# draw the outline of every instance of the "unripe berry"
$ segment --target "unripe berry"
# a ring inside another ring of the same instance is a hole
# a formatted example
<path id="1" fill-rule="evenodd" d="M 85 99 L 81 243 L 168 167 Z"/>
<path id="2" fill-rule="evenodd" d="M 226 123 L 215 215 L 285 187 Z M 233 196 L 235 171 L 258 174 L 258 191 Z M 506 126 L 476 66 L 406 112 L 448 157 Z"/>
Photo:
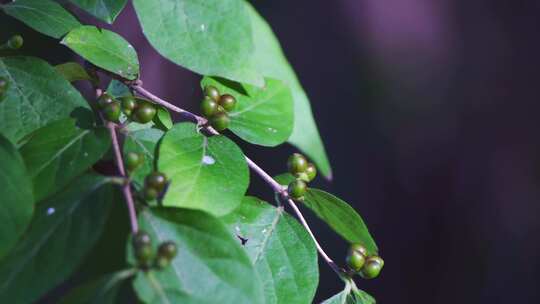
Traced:
<path id="1" fill-rule="evenodd" d="M 288 169 L 291 174 L 295 175 L 299 173 L 305 172 L 306 169 L 308 165 L 306 158 L 302 155 L 298 153 L 293 153 L 289 158 L 287 163 Z"/>
<path id="2" fill-rule="evenodd" d="M 104 118 L 109 121 L 114 122 L 118 122 L 121 114 L 121 108 L 119 102 L 115 101 L 104 107 L 102 111 Z"/>
<path id="3" fill-rule="evenodd" d="M 144 124 L 149 122 L 153 119 L 157 112 L 155 106 L 150 103 L 144 102 L 143 102 L 136 107 L 133 113 L 133 118 L 136 122 Z"/>
<path id="4" fill-rule="evenodd" d="M 357 252 L 365 256 L 366 258 L 368 255 L 367 250 L 363 245 L 356 243 L 357 244 L 352 244 L 349 249 L 349 252 Z"/>
<path id="5" fill-rule="evenodd" d="M 352 251 L 347 255 L 346 262 L 350 269 L 351 269 L 357 272 L 361 270 L 365 263 L 366 259 L 364 255 L 360 253 L 355 251 Z"/>
<path id="6" fill-rule="evenodd" d="M 288 192 L 290 196 L 294 199 L 301 199 L 305 193 L 307 189 L 307 186 L 305 182 L 299 179 L 296 179 L 296 180 L 290 183 L 288 187 Z"/>
<path id="7" fill-rule="evenodd" d="M 109 95 L 105 92 L 98 98 L 97 102 L 100 109 L 104 109 L 107 106 L 115 101 L 113 97 Z"/>
<path id="8" fill-rule="evenodd" d="M 169 260 L 171 260 L 176 256 L 177 252 L 177 248 L 175 243 L 171 241 L 166 241 L 159 245 L 158 250 L 158 255 L 159 257 L 163 257 Z"/>
<path id="9" fill-rule="evenodd" d="M 146 188 L 151 188 L 155 189 L 158 193 L 162 191 L 163 191 L 164 188 L 167 182 L 167 178 L 166 177 L 163 173 L 159 172 L 153 172 L 146 176 L 145 180 L 145 184 Z"/>
<path id="10" fill-rule="evenodd" d="M 236 105 L 236 100 L 233 96 L 228 94 L 225 94 L 221 96 L 219 100 L 219 104 L 223 107 L 225 111 L 229 112 L 233 110 L 235 110 L 234 109 Z"/>
<path id="11" fill-rule="evenodd" d="M 145 157 L 141 154 L 133 152 L 128 152 L 126 155 L 125 159 L 125 163 L 128 171 L 133 171 L 139 167 L 143 162 Z"/>
<path id="12" fill-rule="evenodd" d="M 170 260 L 166 258 L 161 256 L 157 256 L 155 260 L 155 266 L 159 269 L 163 269 L 170 265 Z"/>
<path id="13" fill-rule="evenodd" d="M 223 112 L 224 113 L 218 113 L 212 117 L 210 119 L 210 124 L 218 131 L 222 131 L 228 128 L 230 121 L 228 114 Z"/>
<path id="14" fill-rule="evenodd" d="M 200 106 L 202 115 L 208 118 L 212 117 L 214 115 L 218 112 L 218 103 L 210 97 L 206 96 L 205 96 Z"/>
<path id="15" fill-rule="evenodd" d="M 10 49 L 16 50 L 21 48 L 23 46 L 24 42 L 24 40 L 22 36 L 18 35 L 14 35 L 8 40 L 7 45 Z"/>
<path id="16" fill-rule="evenodd" d="M 139 230 L 136 234 L 132 236 L 132 244 L 134 248 L 138 248 L 142 246 L 152 245 L 151 244 L 151 238 L 149 234 L 142 230 Z"/>
<path id="17" fill-rule="evenodd" d="M 140 265 L 145 266 L 147 266 L 151 263 L 149 263 L 153 256 L 153 250 L 150 244 L 136 248 L 134 248 L 134 254 L 136 258 Z"/>
<path id="18" fill-rule="evenodd" d="M 137 102 L 135 98 L 132 96 L 127 96 L 119 98 L 121 102 L 123 112 L 128 116 L 132 116 L 131 115 L 137 106 Z"/>
<path id="19" fill-rule="evenodd" d="M 204 88 L 204 92 L 205 96 L 207 96 L 213 99 L 214 101 L 219 102 L 220 94 L 217 88 L 216 88 L 213 86 L 209 85 Z"/>
<path id="20" fill-rule="evenodd" d="M 159 192 L 154 188 L 149 187 L 145 187 L 143 191 L 144 191 L 144 196 L 145 200 L 150 201 L 157 199 L 159 195 Z"/>
<path id="21" fill-rule="evenodd" d="M 306 176 L 307 174 L 308 181 L 312 181 L 316 176 L 317 174 L 317 170 L 314 164 L 310 163 L 309 163 L 306 168 L 305 170 Z"/>
<path id="22" fill-rule="evenodd" d="M 366 279 L 372 279 L 378 276 L 380 273 L 384 265 L 384 261 L 378 256 L 373 256 L 368 258 L 367 259 L 365 263 L 365 264 L 361 270 L 361 276 Z"/>

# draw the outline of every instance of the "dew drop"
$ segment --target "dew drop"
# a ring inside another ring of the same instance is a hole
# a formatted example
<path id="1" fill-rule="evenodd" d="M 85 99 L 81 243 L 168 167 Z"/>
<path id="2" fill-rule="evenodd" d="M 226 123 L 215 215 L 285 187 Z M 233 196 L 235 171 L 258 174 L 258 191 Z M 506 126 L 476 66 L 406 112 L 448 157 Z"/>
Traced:
<path id="1" fill-rule="evenodd" d="M 205 31 L 206 29 L 206 25 L 204 24 L 202 24 L 200 25 L 201 31 Z"/>
<path id="2" fill-rule="evenodd" d="M 211 165 L 215 163 L 215 159 L 213 157 L 206 155 L 205 155 L 202 160 L 202 163 L 207 165 Z"/>
<path id="3" fill-rule="evenodd" d="M 55 208 L 49 207 L 51 208 L 48 208 L 46 212 L 48 216 L 49 216 L 55 213 Z"/>

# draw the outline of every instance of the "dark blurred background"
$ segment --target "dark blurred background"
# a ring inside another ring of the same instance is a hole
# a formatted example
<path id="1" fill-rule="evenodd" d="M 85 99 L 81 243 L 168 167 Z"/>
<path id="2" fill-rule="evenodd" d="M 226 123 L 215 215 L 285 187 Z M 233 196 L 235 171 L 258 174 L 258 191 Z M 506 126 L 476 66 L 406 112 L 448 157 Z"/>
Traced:
<path id="1" fill-rule="evenodd" d="M 334 193 L 352 204 L 362 214 L 378 244 L 386 264 L 381 277 L 372 281 L 358 281 L 358 286 L 376 297 L 379 303 L 540 303 L 540 157 L 540 99 L 540 1 L 478 0 L 412 0 L 266 1 L 251 1 L 272 26 L 311 100 L 314 113 L 334 170 L 334 181 L 319 180 L 315 185 Z M 148 89 L 185 108 L 196 110 L 201 95 L 198 83 L 200 77 L 165 60 L 154 51 L 142 35 L 130 4 L 112 27 L 130 41 L 138 50 L 142 67 L 142 79 Z M 55 63 L 65 62 L 70 52 L 55 41 L 36 35 L 22 25 L 5 30 L 7 17 L 2 19 L 2 40 L 15 31 L 27 36 L 26 52 L 37 54 Z M 294 149 L 287 145 L 274 150 L 242 144 L 245 152 L 273 174 L 284 172 L 285 159 Z M 315 231 L 331 256 L 342 263 L 348 245 L 306 211 Z M 321 281 L 315 304 L 336 293 L 343 285 L 326 264 L 321 263 Z M 271 201 L 271 191 L 253 175 L 252 192 Z M 86 22 L 96 21 L 80 12 Z"/>

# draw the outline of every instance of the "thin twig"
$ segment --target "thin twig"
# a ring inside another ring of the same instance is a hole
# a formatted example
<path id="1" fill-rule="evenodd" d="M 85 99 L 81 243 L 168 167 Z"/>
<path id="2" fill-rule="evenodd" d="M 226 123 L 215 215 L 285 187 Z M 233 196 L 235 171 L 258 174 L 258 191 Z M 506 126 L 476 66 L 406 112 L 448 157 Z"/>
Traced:
<path id="1" fill-rule="evenodd" d="M 319 253 L 325 261 L 341 278 L 343 273 L 333 260 L 328 256 L 315 237 L 303 215 L 293 200 L 289 198 L 286 187 L 285 187 L 280 184 L 259 166 L 249 158 L 245 156 L 248 166 L 267 183 L 269 184 L 272 189 L 288 202 L 289 206 L 291 207 L 303 226 L 308 232 L 314 242 Z M 204 125 L 207 131 L 212 134 L 216 135 L 220 134 L 215 129 L 208 125 L 206 125 L 207 121 L 205 118 L 175 106 L 151 93 L 142 87 L 140 83 L 131 85 L 131 88 L 141 95 L 162 106 L 173 111 L 184 115 L 193 121 L 199 124 Z"/>

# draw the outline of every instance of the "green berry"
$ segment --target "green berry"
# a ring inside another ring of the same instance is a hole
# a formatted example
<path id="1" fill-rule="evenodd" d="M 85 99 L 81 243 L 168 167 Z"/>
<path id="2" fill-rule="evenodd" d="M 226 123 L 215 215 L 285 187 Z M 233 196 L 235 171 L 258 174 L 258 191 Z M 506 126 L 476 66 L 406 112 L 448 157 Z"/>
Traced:
<path id="1" fill-rule="evenodd" d="M 177 248 L 175 243 L 171 241 L 169 241 L 162 243 L 158 248 L 158 256 L 166 258 L 169 260 L 171 260 L 176 256 L 177 252 Z"/>
<path id="2" fill-rule="evenodd" d="M 317 170 L 314 164 L 310 163 L 309 163 L 306 168 L 305 170 L 306 176 L 307 174 L 308 181 L 312 181 L 316 176 L 317 174 Z"/>
<path id="3" fill-rule="evenodd" d="M 219 104 L 223 107 L 225 111 L 229 112 L 233 110 L 235 110 L 234 109 L 236 105 L 236 100 L 233 96 L 228 94 L 225 94 L 221 96 L 219 100 Z"/>
<path id="4" fill-rule="evenodd" d="M 360 273 L 363 278 L 368 279 L 372 279 L 378 276 L 380 273 L 384 265 L 384 261 L 378 256 L 374 256 L 367 258 L 367 259 Z"/>
<path id="5" fill-rule="evenodd" d="M 158 193 L 162 191 L 165 187 L 167 182 L 167 178 L 166 177 L 163 173 L 159 172 L 153 172 L 146 176 L 145 180 L 145 184 L 146 188 L 151 188 L 155 189 Z"/>
<path id="6" fill-rule="evenodd" d="M 106 120 L 113 122 L 118 122 L 121 114 L 121 107 L 119 103 L 120 102 L 114 101 L 116 102 L 111 103 L 103 108 L 102 113 Z"/>
<path id="7" fill-rule="evenodd" d="M 13 36 L 8 40 L 7 45 L 10 49 L 16 50 L 21 48 L 23 45 L 24 41 L 23 37 L 19 35 L 14 35 L 16 36 Z"/>
<path id="8" fill-rule="evenodd" d="M 144 246 L 151 245 L 151 238 L 149 234 L 142 230 L 139 230 L 132 238 L 132 244 L 134 248 L 138 248 Z"/>
<path id="9" fill-rule="evenodd" d="M 228 128 L 230 121 L 230 119 L 227 113 L 217 113 L 217 114 L 210 118 L 210 124 L 218 131 L 222 131 Z"/>
<path id="10" fill-rule="evenodd" d="M 150 201 L 157 199 L 159 195 L 159 193 L 155 188 L 147 187 L 145 188 L 144 189 L 144 196 L 145 200 Z"/>
<path id="11" fill-rule="evenodd" d="M 366 260 L 365 256 L 357 252 L 350 252 L 347 257 L 346 260 L 347 264 L 349 268 L 357 272 L 361 270 L 364 265 Z"/>
<path id="12" fill-rule="evenodd" d="M 359 244 L 352 244 L 349 249 L 349 252 L 357 252 L 365 256 L 366 258 L 368 255 L 367 250 L 363 245 Z"/>
<path id="13" fill-rule="evenodd" d="M 160 256 L 158 256 L 155 261 L 155 266 L 159 269 L 163 269 L 170 265 L 170 260 L 164 257 Z"/>
<path id="14" fill-rule="evenodd" d="M 121 103 L 123 112 L 128 116 L 130 116 L 137 106 L 137 102 L 135 98 L 132 96 L 127 96 L 120 98 Z"/>
<path id="15" fill-rule="evenodd" d="M 141 154 L 133 152 L 128 152 L 126 155 L 125 159 L 125 163 L 128 170 L 129 171 L 133 171 L 139 167 L 143 162 L 145 157 Z"/>
<path id="16" fill-rule="evenodd" d="M 299 179 L 296 179 L 296 180 L 290 183 L 288 187 L 288 192 L 290 196 L 294 199 L 301 199 L 305 193 L 307 189 L 307 186 L 305 182 Z"/>
<path id="17" fill-rule="evenodd" d="M 288 169 L 291 174 L 295 175 L 299 173 L 305 172 L 306 169 L 308 165 L 306 158 L 302 155 L 298 153 L 294 153 L 294 154 L 290 156 L 287 163 Z"/>
<path id="18" fill-rule="evenodd" d="M 134 254 L 139 264 L 144 265 L 148 265 L 153 256 L 153 250 L 151 246 L 152 245 L 144 245 L 146 246 L 142 246 L 135 248 L 134 249 Z"/>
<path id="19" fill-rule="evenodd" d="M 150 103 L 145 102 L 143 103 L 138 105 L 134 111 L 134 120 L 137 122 L 144 124 L 149 122 L 153 119 L 157 112 L 157 111 L 154 105 Z"/>
<path id="20" fill-rule="evenodd" d="M 98 99 L 97 104 L 98 102 L 98 107 L 101 109 L 103 109 L 110 104 L 111 104 L 116 101 L 114 99 L 114 98 L 106 93 L 103 93 Z"/>
<path id="21" fill-rule="evenodd" d="M 210 97 L 207 96 L 206 95 L 201 103 L 201 112 L 205 117 L 209 118 L 216 114 L 218 111 L 218 103 Z"/>
<path id="22" fill-rule="evenodd" d="M 204 88 L 204 95 L 209 97 L 213 99 L 214 101 L 219 102 L 220 96 L 220 94 L 217 88 L 216 88 L 213 86 L 209 85 Z"/>

